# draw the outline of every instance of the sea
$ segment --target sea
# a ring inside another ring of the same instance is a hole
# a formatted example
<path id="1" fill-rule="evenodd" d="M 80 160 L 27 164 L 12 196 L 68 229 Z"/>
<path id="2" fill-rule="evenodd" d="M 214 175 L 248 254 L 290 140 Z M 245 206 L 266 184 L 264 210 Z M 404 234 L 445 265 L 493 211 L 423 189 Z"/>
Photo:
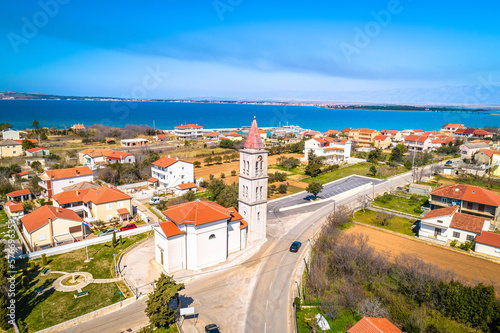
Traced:
<path id="1" fill-rule="evenodd" d="M 340 130 L 347 128 L 370 128 L 378 130 L 389 129 L 401 130 L 406 129 L 438 130 L 446 123 L 459 123 L 469 127 L 500 126 L 500 117 L 493 112 L 489 114 L 478 113 L 417 111 L 386 111 L 331 109 L 311 106 L 266 105 L 244 104 L 165 102 L 82 101 L 78 100 L 0 100 L 0 123 L 11 123 L 15 129 L 27 129 L 36 118 L 43 127 L 69 128 L 74 124 L 80 123 L 86 126 L 97 124 L 120 127 L 132 124 L 149 126 L 164 130 L 172 130 L 175 126 L 192 123 L 200 125 L 207 129 L 234 128 L 249 126 L 255 116 L 260 127 L 277 127 L 285 125 L 297 125 L 303 128 L 324 131 L 331 129 Z"/>

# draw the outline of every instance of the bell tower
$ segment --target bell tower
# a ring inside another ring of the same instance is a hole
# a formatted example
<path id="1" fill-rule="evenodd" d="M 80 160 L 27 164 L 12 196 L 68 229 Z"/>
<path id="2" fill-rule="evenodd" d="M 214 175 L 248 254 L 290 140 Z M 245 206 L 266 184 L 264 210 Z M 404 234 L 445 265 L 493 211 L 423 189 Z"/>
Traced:
<path id="1" fill-rule="evenodd" d="M 255 242 L 266 238 L 267 204 L 267 196 L 268 176 L 267 172 L 268 160 L 268 153 L 264 148 L 255 117 L 254 118 L 243 149 L 240 150 L 239 200 L 238 211 L 248 223 L 249 236 L 248 236 L 249 242 Z"/>

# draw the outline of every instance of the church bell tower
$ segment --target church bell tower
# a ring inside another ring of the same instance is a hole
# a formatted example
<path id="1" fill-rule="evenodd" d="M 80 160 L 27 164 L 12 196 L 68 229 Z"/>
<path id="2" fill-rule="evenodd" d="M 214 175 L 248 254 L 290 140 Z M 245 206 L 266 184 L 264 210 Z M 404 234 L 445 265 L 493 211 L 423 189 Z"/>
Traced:
<path id="1" fill-rule="evenodd" d="M 255 117 L 254 118 L 243 149 L 240 150 L 239 200 L 238 211 L 248 223 L 249 236 L 248 236 L 249 242 L 255 242 L 266 238 L 267 204 L 267 196 L 268 176 L 267 172 L 268 160 L 268 153 L 264 148 Z"/>

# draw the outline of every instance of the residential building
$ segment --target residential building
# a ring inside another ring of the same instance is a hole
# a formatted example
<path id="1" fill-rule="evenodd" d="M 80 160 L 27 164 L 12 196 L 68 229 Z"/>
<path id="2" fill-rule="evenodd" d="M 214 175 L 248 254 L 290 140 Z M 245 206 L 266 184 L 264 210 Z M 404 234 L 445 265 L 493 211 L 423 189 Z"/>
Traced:
<path id="1" fill-rule="evenodd" d="M 16 141 L 9 139 L 5 139 L 0 141 L 0 158 L 22 156 L 23 154 L 22 144 Z"/>
<path id="2" fill-rule="evenodd" d="M 481 139 L 490 138 L 494 135 L 493 134 L 487 131 L 480 129 L 475 129 L 472 136 L 474 138 Z"/>
<path id="3" fill-rule="evenodd" d="M 484 254 L 496 257 L 500 257 L 500 234 L 487 231 L 483 231 L 481 234 L 476 237 L 475 242 L 475 249 L 474 247 L 475 252 Z"/>
<path id="4" fill-rule="evenodd" d="M 13 184 L 17 179 L 18 176 L 21 180 L 22 181 L 27 181 L 32 178 L 32 173 L 31 175 L 29 171 L 26 171 L 15 174 L 11 174 L 11 176 L 10 180 Z"/>
<path id="5" fill-rule="evenodd" d="M 264 145 L 259 134 L 256 118 L 254 117 L 251 127 L 244 145 L 244 148 L 240 150 L 239 190 L 238 205 L 238 211 L 249 224 L 248 235 L 249 242 L 263 241 L 266 237 L 268 177 L 267 171 L 268 165 L 268 152 L 264 149 Z"/>
<path id="6" fill-rule="evenodd" d="M 103 221 L 118 220 L 122 221 L 129 220 L 133 214 L 133 210 L 130 196 L 115 188 L 103 186 L 98 188 L 88 188 L 65 191 L 52 196 L 54 207 L 60 207 L 73 210 L 82 218 L 89 222 L 100 220 Z"/>
<path id="7" fill-rule="evenodd" d="M 493 153 L 493 150 L 489 149 L 480 149 L 478 152 L 473 155 L 475 163 L 482 165 L 487 166 L 491 165 Z"/>
<path id="8" fill-rule="evenodd" d="M 498 150 L 493 150 L 492 153 L 489 171 L 491 175 L 498 177 L 500 177 L 500 151 Z"/>
<path id="9" fill-rule="evenodd" d="M 156 141 L 167 141 L 168 139 L 167 135 L 163 134 L 158 134 L 153 137 L 153 139 Z"/>
<path id="10" fill-rule="evenodd" d="M 486 218 L 462 213 L 459 212 L 460 206 L 458 205 L 441 208 L 432 210 L 423 217 L 420 224 L 419 235 L 420 238 L 428 238 L 444 242 L 456 240 L 461 243 L 468 241 L 474 241 L 476 237 L 484 231 L 488 230 L 492 221 Z"/>
<path id="11" fill-rule="evenodd" d="M 462 140 L 465 140 L 472 137 L 474 132 L 474 129 L 472 128 L 458 128 L 453 134 L 453 136 Z"/>
<path id="12" fill-rule="evenodd" d="M 24 209 L 22 204 L 21 203 L 17 203 L 11 200 L 8 200 L 4 205 L 4 209 L 7 214 L 9 218 L 17 219 L 23 216 L 24 216 Z"/>
<path id="13" fill-rule="evenodd" d="M 306 131 L 303 135 L 305 138 L 309 138 L 320 137 L 323 135 L 320 131 L 312 130 L 308 130 L 310 131 Z"/>
<path id="14" fill-rule="evenodd" d="M 20 144 L 22 144 L 24 140 L 27 140 L 32 143 L 36 145 L 39 143 L 38 139 L 26 139 L 22 138 L 24 139 L 14 140 L 12 140 Z"/>
<path id="15" fill-rule="evenodd" d="M 242 141 L 244 137 L 242 135 L 235 132 L 232 132 L 228 133 L 222 133 L 223 138 L 226 139 L 236 142 L 238 142 Z"/>
<path id="16" fill-rule="evenodd" d="M 21 189 L 23 190 L 19 190 L 11 192 L 6 194 L 7 198 L 7 200 L 10 200 L 18 202 L 20 201 L 23 202 L 26 200 L 31 200 L 35 198 L 34 196 L 29 189 Z"/>
<path id="17" fill-rule="evenodd" d="M 389 136 L 383 135 L 378 135 L 373 138 L 373 144 L 375 148 L 386 149 L 390 147 L 392 142 L 391 138 Z"/>
<path id="18" fill-rule="evenodd" d="M 325 132 L 322 134 L 325 136 L 336 136 L 341 132 L 337 130 L 329 130 Z"/>
<path id="19" fill-rule="evenodd" d="M 304 160 L 307 161 L 311 150 L 317 157 L 325 157 L 325 163 L 330 164 L 339 164 L 344 163 L 349 161 L 351 152 L 351 143 L 347 139 L 343 138 L 320 137 L 311 139 L 305 141 L 304 148 Z"/>
<path id="20" fill-rule="evenodd" d="M 387 136 L 391 138 L 391 140 L 394 140 L 399 132 L 398 130 L 384 130 L 380 131 L 381 136 L 382 135 Z"/>
<path id="21" fill-rule="evenodd" d="M 458 129 L 464 129 L 466 128 L 463 124 L 447 123 L 449 124 L 444 124 L 441 129 L 440 132 L 447 134 L 455 133 Z"/>
<path id="22" fill-rule="evenodd" d="M 259 133 L 263 141 L 265 141 L 267 139 L 268 135 L 267 131 L 260 129 L 259 128 Z"/>
<path id="23" fill-rule="evenodd" d="M 164 157 L 152 163 L 151 174 L 152 172 L 152 178 L 157 179 L 159 186 L 165 189 L 175 190 L 175 187 L 181 184 L 192 183 L 194 182 L 194 168 L 192 163 L 180 160 L 177 158 L 171 158 L 169 155 L 168 157 Z"/>
<path id="24" fill-rule="evenodd" d="M 218 140 L 222 138 L 224 136 L 222 135 L 221 134 L 221 133 L 217 131 L 214 131 L 205 135 L 206 138 L 212 140 Z"/>
<path id="25" fill-rule="evenodd" d="M 445 137 L 437 137 L 433 139 L 432 138 L 430 149 L 432 151 L 434 151 L 438 149 L 443 146 L 447 145 L 450 143 L 454 144 L 455 142 L 455 138 L 451 137 Z"/>
<path id="26" fill-rule="evenodd" d="M 83 221 L 74 211 L 65 208 L 55 207 L 49 205 L 45 205 L 28 214 L 21 218 L 21 229 L 25 244 L 29 247 L 32 252 L 43 248 L 57 246 L 69 242 L 77 241 L 83 239 L 83 232 L 84 228 Z"/>
<path id="27" fill-rule="evenodd" d="M 175 127 L 174 133 L 177 140 L 199 140 L 203 138 L 203 127 L 197 124 L 186 124 Z"/>
<path id="28" fill-rule="evenodd" d="M 89 167 L 93 170 L 99 169 L 104 167 L 109 164 L 118 163 L 122 164 L 127 163 L 133 163 L 136 161 L 135 156 L 129 153 L 121 151 L 116 151 L 104 149 L 86 149 L 79 152 L 79 163 Z"/>
<path id="29" fill-rule="evenodd" d="M 76 131 L 84 130 L 86 129 L 84 125 L 82 124 L 75 124 L 70 128 Z"/>
<path id="30" fill-rule="evenodd" d="M 403 333 L 400 329 L 385 318 L 364 317 L 345 332 L 350 333 Z"/>
<path id="31" fill-rule="evenodd" d="M 26 156 L 30 157 L 39 156 L 46 156 L 50 154 L 50 150 L 46 148 L 38 147 L 34 147 L 36 148 L 27 149 L 26 152 Z"/>
<path id="32" fill-rule="evenodd" d="M 197 189 L 197 187 L 195 183 L 183 183 L 185 184 L 180 184 L 175 187 L 175 191 L 174 192 L 177 196 L 181 196 L 191 191 L 195 193 L 196 193 Z"/>
<path id="33" fill-rule="evenodd" d="M 229 254 L 245 249 L 247 240 L 248 225 L 234 208 L 225 208 L 212 201 L 194 201 L 172 206 L 163 212 L 167 220 L 154 227 L 155 235 L 155 259 L 169 274 L 183 269 L 198 270 L 226 261 Z"/>
<path id="34" fill-rule="evenodd" d="M 21 139 L 20 131 L 15 130 L 11 128 L 7 128 L 7 129 L 2 130 L 2 139 L 19 140 Z"/>
<path id="35" fill-rule="evenodd" d="M 127 147 L 144 146 L 148 145 L 149 143 L 150 142 L 146 139 L 142 138 L 136 138 L 134 139 L 125 139 L 121 140 L 121 146 Z"/>
<path id="36" fill-rule="evenodd" d="M 489 149 L 490 147 L 489 145 L 485 143 L 480 142 L 478 143 L 467 143 L 463 144 L 459 147 L 460 149 L 461 157 L 470 159 L 476 153 L 481 149 Z"/>
<path id="37" fill-rule="evenodd" d="M 91 169 L 87 166 L 78 167 L 65 169 L 47 170 L 40 176 L 41 180 L 38 185 L 42 187 L 42 196 L 50 198 L 54 195 L 63 191 L 63 188 L 72 185 L 82 182 L 94 182 L 94 175 Z"/>
<path id="38" fill-rule="evenodd" d="M 425 136 L 412 134 L 405 137 L 404 145 L 408 148 L 409 151 L 427 152 L 431 150 L 431 148 L 432 140 L 427 136 Z"/>
<path id="39" fill-rule="evenodd" d="M 445 207 L 459 205 L 459 212 L 475 215 L 494 220 L 498 220 L 500 213 L 500 195 L 497 194 L 483 188 L 476 186 L 461 184 L 454 184 L 452 185 L 443 186 L 431 192 L 431 209 L 435 209 Z"/>
<path id="40" fill-rule="evenodd" d="M 352 129 L 349 133 L 349 141 L 350 141 L 358 146 L 363 147 L 371 147 L 374 141 L 373 141 L 376 136 L 380 134 L 381 133 L 377 131 L 372 129 L 362 128 L 360 129 Z"/>

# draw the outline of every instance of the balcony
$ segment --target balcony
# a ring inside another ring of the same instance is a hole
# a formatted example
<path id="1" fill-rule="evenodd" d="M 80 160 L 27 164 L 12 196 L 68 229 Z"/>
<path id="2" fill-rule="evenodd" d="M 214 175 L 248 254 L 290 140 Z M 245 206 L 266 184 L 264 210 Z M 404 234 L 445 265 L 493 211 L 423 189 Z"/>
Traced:
<path id="1" fill-rule="evenodd" d="M 38 184 L 39 186 L 46 190 L 48 190 L 47 183 L 46 181 L 39 181 Z"/>

